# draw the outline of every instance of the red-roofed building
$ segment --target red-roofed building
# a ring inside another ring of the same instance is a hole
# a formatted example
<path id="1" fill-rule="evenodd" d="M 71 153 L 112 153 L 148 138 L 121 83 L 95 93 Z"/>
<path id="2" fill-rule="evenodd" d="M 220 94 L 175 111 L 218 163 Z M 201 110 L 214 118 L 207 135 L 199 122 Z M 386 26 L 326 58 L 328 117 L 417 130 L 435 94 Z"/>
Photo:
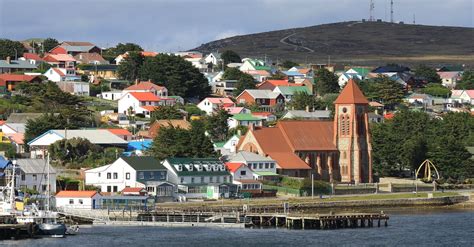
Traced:
<path id="1" fill-rule="evenodd" d="M 237 149 L 255 153 L 264 156 L 269 156 L 278 163 L 278 174 L 301 177 L 309 177 L 311 173 L 316 174 L 316 178 L 327 181 L 356 182 L 354 183 L 372 182 L 372 168 L 370 138 L 368 126 L 368 102 L 354 81 L 350 79 L 335 102 L 335 114 L 333 121 L 310 120 L 300 121 L 279 121 L 275 127 L 249 128 L 248 132 L 240 139 Z"/>
<path id="2" fill-rule="evenodd" d="M 151 112 L 155 110 L 158 106 L 171 106 L 176 103 L 175 99 L 171 98 L 161 97 L 156 96 L 154 93 L 148 92 L 126 92 L 118 101 L 118 112 L 128 115 L 142 114 L 148 118 L 151 116 Z"/>
<path id="3" fill-rule="evenodd" d="M 143 196 L 147 195 L 147 190 L 145 188 L 135 187 L 127 187 L 122 190 L 121 194 L 125 196 L 127 195 L 132 196 Z"/>
<path id="4" fill-rule="evenodd" d="M 94 209 L 99 207 L 100 202 L 101 194 L 96 191 L 70 191 L 64 190 L 57 193 L 55 197 L 56 199 L 56 207 L 74 208 L 89 209 Z"/>
<path id="5" fill-rule="evenodd" d="M 214 98 L 208 97 L 201 101 L 197 106 L 200 109 L 205 112 L 207 113 L 205 114 L 211 115 L 215 112 L 221 109 L 222 109 L 235 106 L 235 103 L 229 98 Z"/>
<path id="6" fill-rule="evenodd" d="M 43 58 L 43 60 L 51 65 L 55 66 L 59 68 L 67 68 L 74 69 L 76 64 L 76 61 L 73 56 L 72 56 L 68 54 L 46 54 Z"/>
<path id="7" fill-rule="evenodd" d="M 50 50 L 49 53 L 54 54 L 69 54 L 73 56 L 74 56 L 80 53 L 96 53 L 100 54 L 101 53 L 101 49 L 93 44 L 89 42 L 64 41 L 59 45 Z"/>
<path id="8" fill-rule="evenodd" d="M 11 74 L 0 74 L 0 93 L 4 93 L 7 91 L 14 91 L 16 85 L 22 82 L 37 83 L 39 83 L 43 80 L 38 76 L 29 75 Z"/>
<path id="9" fill-rule="evenodd" d="M 37 54 L 33 53 L 24 53 L 22 57 L 19 58 L 19 60 L 22 60 L 27 61 L 32 64 L 39 65 L 37 64 L 41 63 L 45 61 Z"/>
<path id="10" fill-rule="evenodd" d="M 227 170 L 232 174 L 233 180 L 243 180 L 241 179 L 248 180 L 254 180 L 254 176 L 253 172 L 248 166 L 243 163 L 235 162 L 229 162 L 225 163 Z"/>
<path id="11" fill-rule="evenodd" d="M 76 73 L 74 68 L 57 68 L 53 67 L 53 68 L 48 69 L 43 75 L 47 77 L 50 81 L 56 82 L 65 81 L 72 81 L 79 80 L 80 78 Z"/>
<path id="12" fill-rule="evenodd" d="M 126 129 L 119 128 L 117 129 L 106 129 L 110 132 L 114 134 L 127 141 L 133 140 L 132 139 L 132 133 L 131 133 Z"/>
<path id="13" fill-rule="evenodd" d="M 129 52 L 126 52 L 126 53 L 119 55 L 114 59 L 116 64 L 119 65 L 124 59 L 128 57 Z M 158 55 L 160 53 L 148 51 L 141 51 L 140 54 L 145 57 L 154 57 Z"/>
<path id="14" fill-rule="evenodd" d="M 157 85 L 150 81 L 140 81 L 142 82 L 137 82 L 133 85 L 128 87 L 123 90 L 123 93 L 130 92 L 150 92 L 160 97 L 167 97 L 168 95 L 168 91 L 166 87 Z"/>

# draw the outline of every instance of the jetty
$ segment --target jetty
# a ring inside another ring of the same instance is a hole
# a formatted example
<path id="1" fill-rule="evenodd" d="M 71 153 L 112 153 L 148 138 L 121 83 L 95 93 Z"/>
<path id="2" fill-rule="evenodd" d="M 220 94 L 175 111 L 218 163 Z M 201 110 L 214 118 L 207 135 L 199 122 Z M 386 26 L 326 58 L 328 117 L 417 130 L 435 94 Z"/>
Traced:
<path id="1" fill-rule="evenodd" d="M 36 229 L 37 229 L 33 223 L 29 223 L 27 224 L 0 224 L 0 240 L 11 239 L 16 239 L 31 238 L 35 237 L 36 233 Z"/>

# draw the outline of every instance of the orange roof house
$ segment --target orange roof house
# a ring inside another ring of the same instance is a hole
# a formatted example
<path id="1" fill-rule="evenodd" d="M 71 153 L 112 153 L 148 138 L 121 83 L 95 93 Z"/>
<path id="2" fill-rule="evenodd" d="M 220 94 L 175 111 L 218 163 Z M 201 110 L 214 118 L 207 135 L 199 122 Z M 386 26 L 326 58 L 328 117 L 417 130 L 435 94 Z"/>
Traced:
<path id="1" fill-rule="evenodd" d="M 237 146 L 237 150 L 243 150 L 270 157 L 278 163 L 278 173 L 289 176 L 308 177 L 311 173 L 311 169 L 316 174 L 317 178 L 329 181 L 354 182 L 367 182 L 372 181 L 371 166 L 371 156 L 370 137 L 368 129 L 368 102 L 354 81 L 350 80 L 335 101 L 336 109 L 334 121 L 316 120 L 309 120 L 299 121 L 295 120 L 281 121 L 274 127 L 267 127 L 257 128 L 250 126 L 248 132 L 240 140 Z"/>
<path id="2" fill-rule="evenodd" d="M 22 82 L 27 82 L 32 83 L 34 82 L 39 83 L 43 80 L 38 76 L 31 75 L 11 74 L 0 74 L 0 88 L 5 86 L 5 89 L 9 91 L 13 91 L 16 85 Z M 1 93 L 2 89 L 0 89 Z"/>
<path id="3" fill-rule="evenodd" d="M 55 197 L 58 198 L 58 197 L 71 198 L 91 198 L 95 196 L 95 195 L 99 193 L 96 191 L 70 191 L 65 190 L 58 192 Z"/>

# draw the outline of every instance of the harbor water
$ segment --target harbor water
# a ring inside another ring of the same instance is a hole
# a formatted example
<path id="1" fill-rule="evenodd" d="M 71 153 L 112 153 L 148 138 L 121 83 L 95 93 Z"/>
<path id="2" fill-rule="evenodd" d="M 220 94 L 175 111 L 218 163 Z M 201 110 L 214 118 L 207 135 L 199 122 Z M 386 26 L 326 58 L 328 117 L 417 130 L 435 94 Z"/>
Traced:
<path id="1" fill-rule="evenodd" d="M 0 246 L 141 246 L 404 246 L 474 246 L 474 211 L 459 210 L 439 211 L 421 211 L 414 212 L 398 212 L 390 214 L 389 227 L 383 227 L 331 230 L 298 230 L 274 229 L 191 228 L 132 227 L 124 226 L 117 227 L 105 226 L 83 226 L 78 235 L 59 239 L 50 238 L 18 240 L 11 240 L 0 242 Z"/>

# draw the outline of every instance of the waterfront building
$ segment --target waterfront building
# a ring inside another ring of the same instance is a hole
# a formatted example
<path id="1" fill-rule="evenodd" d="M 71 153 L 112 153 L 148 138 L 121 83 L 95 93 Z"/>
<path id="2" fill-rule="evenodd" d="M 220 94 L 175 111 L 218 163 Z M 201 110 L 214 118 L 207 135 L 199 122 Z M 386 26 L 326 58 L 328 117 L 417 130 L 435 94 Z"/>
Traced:
<path id="1" fill-rule="evenodd" d="M 163 197 L 173 197 L 175 185 L 168 181 L 168 170 L 155 158 L 148 156 L 132 156 L 130 157 L 121 157 L 111 164 L 88 170 L 85 171 L 85 184 L 99 187 L 102 192 L 115 193 L 122 191 L 126 188 L 133 188 L 135 187 L 144 188 L 148 191 L 148 195 Z"/>
<path id="2" fill-rule="evenodd" d="M 252 174 L 254 179 L 263 180 L 270 180 L 274 179 L 279 176 L 277 173 L 277 168 L 278 166 L 275 160 L 271 159 L 270 157 L 266 157 L 252 152 L 246 151 L 239 151 L 233 156 L 228 160 L 233 163 L 242 163 L 246 165 L 250 170 L 251 168 Z"/>
<path id="3" fill-rule="evenodd" d="M 102 195 L 96 191 L 70 191 L 64 190 L 59 192 L 55 195 L 56 207 L 62 207 L 82 209 L 93 209 L 100 208 L 100 199 Z"/>
<path id="4" fill-rule="evenodd" d="M 194 198 L 201 198 L 216 199 L 222 196 L 227 197 L 233 192 L 232 183 L 232 178 L 230 173 L 226 169 L 224 164 L 219 159 L 213 158 L 168 158 L 162 164 L 168 169 L 170 182 L 178 185 L 178 193 L 181 198 L 189 199 Z"/>
<path id="5" fill-rule="evenodd" d="M 16 182 L 15 186 L 23 191 L 26 189 L 36 191 L 41 194 L 47 191 L 47 187 L 49 184 L 51 193 L 56 193 L 56 170 L 52 166 L 48 165 L 45 159 L 17 159 L 17 168 L 16 172 L 18 176 Z M 48 180 L 48 169 L 49 171 L 49 183 Z"/>
<path id="6" fill-rule="evenodd" d="M 278 163 L 277 171 L 279 174 L 298 177 L 308 177 L 313 173 L 317 179 L 329 181 L 353 182 L 358 183 L 372 182 L 372 164 L 370 138 L 368 123 L 368 101 L 362 93 L 354 80 L 350 80 L 335 101 L 335 112 L 333 121 L 316 120 L 294 121 L 279 121 L 275 127 L 268 127 L 256 128 L 252 126 L 239 143 L 237 149 L 251 152 L 270 157 Z"/>

